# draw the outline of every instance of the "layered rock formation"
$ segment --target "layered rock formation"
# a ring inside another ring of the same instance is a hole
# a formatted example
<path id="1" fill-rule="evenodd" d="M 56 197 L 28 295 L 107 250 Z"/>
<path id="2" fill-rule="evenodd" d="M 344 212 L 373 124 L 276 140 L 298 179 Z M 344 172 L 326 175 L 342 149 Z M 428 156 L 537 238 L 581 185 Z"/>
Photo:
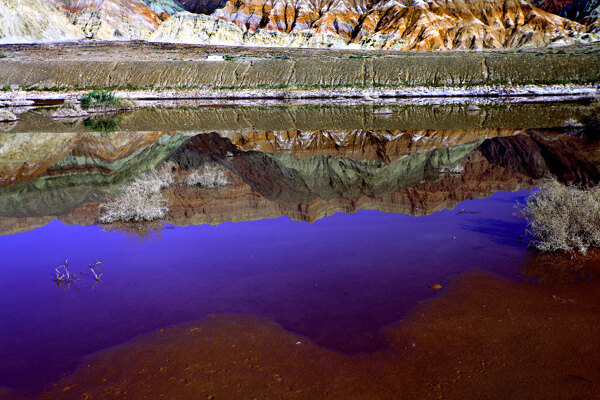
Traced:
<path id="1" fill-rule="evenodd" d="M 82 30 L 87 38 L 107 40 L 147 39 L 152 32 L 157 28 L 161 21 L 155 12 L 153 11 L 142 0 L 49 0 L 66 15 L 74 25 Z"/>
<path id="2" fill-rule="evenodd" d="M 599 7 L 598 0 L 587 1 L 577 0 L 485 0 L 393 0 L 389 1 L 339 0 L 298 1 L 284 0 L 184 0 L 180 3 L 176 0 L 4 0 L 0 5 L 0 41 L 18 41 L 22 42 L 64 40 L 84 37 L 105 40 L 149 39 L 155 41 L 228 45 L 303 47 L 399 49 L 433 50 L 514 48 L 525 46 L 542 46 L 552 43 L 564 44 L 597 39 Z M 50 8 L 49 1 L 69 18 L 71 25 Z"/>
<path id="3" fill-rule="evenodd" d="M 596 18 L 600 17 L 600 0 L 535 0 L 532 4 L 546 11 L 571 19 L 571 20 L 584 21 L 588 18 Z"/>
<path id="4" fill-rule="evenodd" d="M 600 0 L 535 0 L 533 4 L 547 11 L 561 16 L 590 26 L 590 32 L 600 32 Z"/>
<path id="5" fill-rule="evenodd" d="M 46 0 L 2 0 L 0 3 L 0 44 L 7 43 L 46 42 L 56 41 L 75 40 L 84 38 L 84 34 L 81 30 L 70 23 L 69 20 L 58 11 Z"/>
<path id="6" fill-rule="evenodd" d="M 163 20 L 167 18 L 171 15 L 184 10 L 183 5 L 179 1 L 175 0 L 143 0 L 146 5 L 153 11 Z"/>
<path id="7" fill-rule="evenodd" d="M 450 2 L 439 0 L 400 0 L 370 2 L 349 0 L 338 1 L 328 0 L 314 2 L 304 1 L 273 0 L 256 2 L 248 1 L 243 2 L 230 0 L 221 8 L 217 9 L 209 16 L 185 13 L 177 14 L 168 20 L 152 35 L 151 40 L 180 42 L 261 46 L 336 47 L 349 47 L 428 50 L 510 48 L 525 46 L 544 46 L 556 40 L 574 42 L 573 36 L 587 32 L 584 26 L 544 11 L 523 0 L 495 0 L 487 1 L 459 0 Z"/>

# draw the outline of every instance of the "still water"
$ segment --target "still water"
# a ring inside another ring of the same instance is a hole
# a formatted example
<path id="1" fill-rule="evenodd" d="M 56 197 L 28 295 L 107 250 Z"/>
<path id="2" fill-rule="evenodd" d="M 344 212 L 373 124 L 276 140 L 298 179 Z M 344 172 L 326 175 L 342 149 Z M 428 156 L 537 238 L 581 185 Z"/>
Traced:
<path id="1" fill-rule="evenodd" d="M 586 109 L 582 104 L 557 105 L 552 118 L 537 118 L 516 128 L 511 119 L 522 121 L 533 105 L 504 109 L 481 106 L 474 120 L 461 124 L 450 119 L 463 108 L 392 109 L 390 126 L 358 126 L 336 131 L 298 129 L 319 119 L 333 119 L 349 110 L 301 110 L 266 110 L 281 116 L 296 115 L 290 130 L 280 118 L 273 118 L 273 129 L 240 127 L 220 131 L 203 129 L 232 110 L 211 109 L 211 120 L 191 131 L 147 131 L 132 122 L 137 115 L 120 117 L 107 131 L 95 132 L 74 121 L 59 126 L 42 112 L 25 114 L 22 132 L 17 125 L 0 135 L 3 180 L 0 190 L 0 386 L 36 391 L 74 369 L 84 356 L 164 326 L 222 313 L 262 315 L 324 347 L 348 353 L 369 352 L 386 346 L 380 329 L 404 317 L 416 303 L 441 293 L 428 286 L 448 284 L 448 277 L 478 268 L 515 280 L 527 254 L 524 220 L 514 215 L 516 202 L 523 202 L 539 178 L 551 174 L 566 182 L 597 183 L 598 169 L 592 145 L 563 128 L 564 121 Z M 161 193 L 169 211 L 160 221 L 147 225 L 100 224 L 101 204 L 109 202 L 141 174 L 167 167 L 175 178 Z M 203 171 L 208 167 L 222 170 L 227 183 L 216 188 L 185 184 L 192 170 Z M 56 285 L 56 269 L 68 259 L 69 272 L 78 276 L 70 285 Z M 162 110 L 160 120 L 183 118 L 176 111 Z M 370 116 L 376 125 L 378 116 L 361 107 L 352 112 Z M 97 262 L 100 279 L 96 282 L 88 266 Z M 33 122 L 46 128 L 36 133 Z M 262 115 L 251 117 L 264 124 Z"/>

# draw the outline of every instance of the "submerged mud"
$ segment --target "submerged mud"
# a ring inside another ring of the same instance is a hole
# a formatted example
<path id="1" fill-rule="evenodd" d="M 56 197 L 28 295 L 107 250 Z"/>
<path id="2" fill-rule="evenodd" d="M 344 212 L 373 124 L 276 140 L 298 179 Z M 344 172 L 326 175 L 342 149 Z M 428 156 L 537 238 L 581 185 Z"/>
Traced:
<path id="1" fill-rule="evenodd" d="M 396 399 L 399 395 L 408 399 L 440 398 L 455 399 L 475 397 L 483 399 L 508 398 L 535 399 L 557 399 L 566 397 L 596 398 L 600 364 L 596 356 L 600 350 L 600 287 L 597 282 L 577 284 L 561 283 L 535 285 L 511 282 L 487 273 L 475 271 L 453 279 L 452 285 L 439 297 L 417 306 L 404 321 L 389 326 L 385 331 L 389 341 L 387 348 L 376 353 L 351 356 L 317 347 L 305 338 L 286 331 L 271 321 L 259 317 L 235 315 L 214 315 L 198 322 L 168 327 L 88 358 L 73 375 L 65 378 L 43 395 L 44 399 L 60 398 L 64 399 L 120 397 L 135 399 L 154 397 L 181 398 L 194 397 L 222 399 L 253 398 Z"/>

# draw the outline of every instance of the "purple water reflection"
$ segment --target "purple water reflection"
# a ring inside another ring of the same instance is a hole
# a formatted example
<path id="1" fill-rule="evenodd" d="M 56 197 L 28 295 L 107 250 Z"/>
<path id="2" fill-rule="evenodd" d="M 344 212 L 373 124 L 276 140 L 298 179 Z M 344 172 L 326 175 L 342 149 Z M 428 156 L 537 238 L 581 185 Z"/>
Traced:
<path id="1" fill-rule="evenodd" d="M 75 367 L 84 355 L 103 349 L 159 327 L 193 319 L 221 311 L 264 315 L 326 347 L 351 352 L 371 350 L 381 345 L 377 332 L 381 327 L 401 318 L 417 302 L 434 295 L 428 284 L 446 282 L 448 276 L 476 267 L 507 275 L 515 274 L 518 263 L 525 253 L 525 245 L 518 240 L 524 229 L 524 223 L 513 215 L 515 201 L 523 199 L 527 192 L 500 192 L 487 199 L 461 202 L 456 208 L 421 217 L 370 211 L 335 215 L 310 224 L 284 218 L 209 226 L 176 227 L 163 230 L 163 239 L 135 246 L 120 234 L 104 232 L 100 227 L 68 226 L 56 221 L 34 231 L 0 237 L 1 268 L 0 275 L 0 384 L 19 389 L 36 389 Z M 104 280 L 93 289 L 82 287 L 61 294 L 52 281 L 53 268 L 67 259 L 75 271 L 100 259 L 103 263 Z M 462 208 L 479 213 L 458 214 Z"/>

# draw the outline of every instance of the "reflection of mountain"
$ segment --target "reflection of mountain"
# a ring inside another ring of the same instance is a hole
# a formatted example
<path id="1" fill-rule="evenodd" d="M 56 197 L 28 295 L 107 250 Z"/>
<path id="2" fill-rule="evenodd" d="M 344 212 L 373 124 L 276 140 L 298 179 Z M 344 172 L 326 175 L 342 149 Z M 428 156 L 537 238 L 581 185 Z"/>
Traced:
<path id="1" fill-rule="evenodd" d="M 288 154 L 281 155 L 252 151 L 242 152 L 229 141 L 214 135 L 197 135 L 174 154 L 173 159 L 188 168 L 200 165 L 207 155 L 233 172 L 236 184 L 221 190 L 210 192 L 181 187 L 173 193 L 171 216 L 176 224 L 199 223 L 217 223 L 229 220 L 237 221 L 286 215 L 292 219 L 310 221 L 338 212 L 353 212 L 359 209 L 378 209 L 382 211 L 420 215 L 452 207 L 462 200 L 488 196 L 499 190 L 514 190 L 531 187 L 538 178 L 551 173 L 566 182 L 595 183 L 600 179 L 600 170 L 594 160 L 600 160 L 599 155 L 588 149 L 586 143 L 576 138 L 547 131 L 534 131 L 511 136 L 497 137 L 410 154 L 390 164 L 380 161 L 363 161 L 319 155 L 300 160 Z M 448 137 L 448 132 L 435 132 L 438 137 Z M 300 146 L 299 151 L 304 155 L 306 150 Z"/>
<path id="2" fill-rule="evenodd" d="M 123 135 L 115 134 L 37 134 L 31 135 L 17 134 L 12 137 L 6 134 L 2 136 L 3 141 L 1 147 L 3 156 L 0 163 L 0 187 L 5 186 L 0 193 L 0 213 L 5 216 L 18 217 L 32 217 L 64 214 L 85 203 L 96 201 L 114 192 L 117 187 L 145 171 L 152 170 L 162 163 L 169 154 L 183 143 L 187 138 L 177 135 L 166 135 L 156 132 Z"/>
<path id="3" fill-rule="evenodd" d="M 348 158 L 338 158 L 327 155 L 321 155 L 300 159 L 288 154 L 281 155 L 255 151 L 242 151 L 227 139 L 222 138 L 217 134 L 206 134 L 196 136 L 189 141 L 185 147 L 176 152 L 172 159 L 185 168 L 196 168 L 201 167 L 207 155 L 231 171 L 264 197 L 284 205 L 305 204 L 317 198 L 328 200 L 336 198 L 350 199 L 362 195 L 377 198 L 401 189 L 415 185 L 423 181 L 433 181 L 439 179 L 442 170 L 450 170 L 459 164 L 479 145 L 479 141 L 422 152 L 414 152 L 389 164 L 376 160 L 361 161 Z"/>
<path id="4" fill-rule="evenodd" d="M 175 146 L 180 143 L 161 132 L 137 132 L 124 135 L 117 133 L 58 133 L 36 132 L 34 133 L 4 133 L 0 138 L 0 188 L 12 186 L 16 184 L 29 182 L 34 178 L 44 175 L 45 186 L 51 185 L 52 176 L 58 175 L 62 178 L 71 171 L 116 171 L 121 169 L 122 165 L 133 158 L 139 161 L 140 153 L 154 152 L 153 147 L 161 147 L 166 143 L 176 142 Z"/>
<path id="5" fill-rule="evenodd" d="M 226 168 L 231 185 L 211 190 L 177 184 L 164 193 L 169 202 L 169 222 L 181 225 L 270 218 L 285 215 L 295 220 L 312 221 L 337 212 L 352 212 L 362 209 L 376 209 L 387 212 L 421 215 L 452 207 L 462 200 L 488 196 L 499 190 L 514 190 L 531 187 L 542 175 L 553 174 L 563 181 L 589 184 L 598 182 L 600 175 L 597 162 L 600 158 L 597 146 L 578 138 L 550 129 L 379 130 L 371 129 L 308 131 L 294 129 L 275 131 L 252 130 L 225 134 L 205 133 L 191 137 L 157 132 L 40 134 L 6 133 L 0 136 L 0 185 L 0 230 L 6 234 L 42 226 L 57 216 L 66 223 L 91 224 L 97 219 L 99 202 L 111 197 L 121 185 L 168 160 L 175 164 L 175 175 L 180 178 L 186 175 L 185 171 L 215 162 Z"/>
<path id="6" fill-rule="evenodd" d="M 416 152 L 421 153 L 435 149 L 450 147 L 476 142 L 483 139 L 502 136 L 511 136 L 519 132 L 514 129 L 461 129 L 443 130 L 435 129 L 382 131 L 360 129 L 351 131 L 347 130 L 294 131 L 266 131 L 250 132 L 231 137 L 232 143 L 238 148 L 245 151 L 252 150 L 269 153 L 290 155 L 297 159 L 301 160 L 320 155 L 327 155 L 338 158 L 347 158 L 363 161 L 378 161 L 389 164 L 397 161 Z"/>

